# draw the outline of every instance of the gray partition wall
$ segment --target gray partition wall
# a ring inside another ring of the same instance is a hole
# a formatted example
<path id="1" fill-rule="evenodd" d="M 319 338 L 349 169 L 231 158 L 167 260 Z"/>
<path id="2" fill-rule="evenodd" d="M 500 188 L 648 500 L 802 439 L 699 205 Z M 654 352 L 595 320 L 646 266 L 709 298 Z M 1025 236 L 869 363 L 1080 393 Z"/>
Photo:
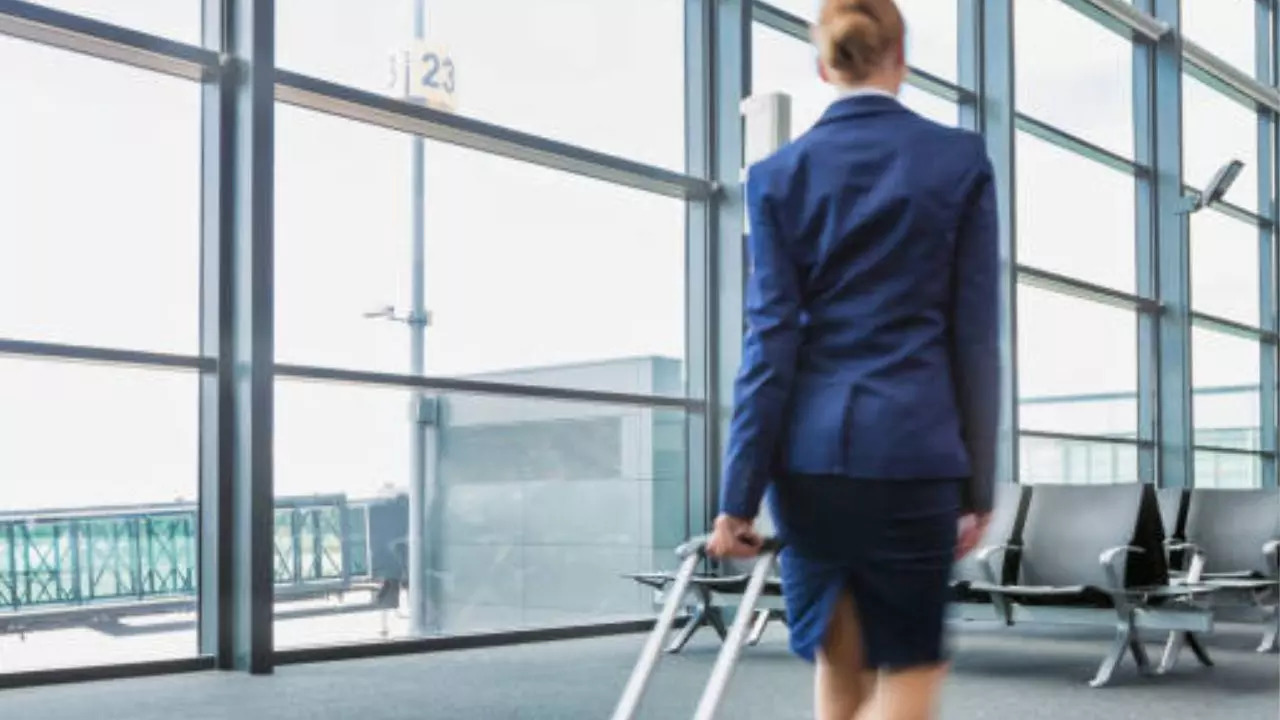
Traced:
<path id="1" fill-rule="evenodd" d="M 0 66 L 0 122 L 0 686 L 220 667 L 261 673 L 287 662 L 635 631 L 653 622 L 653 597 L 620 575 L 670 566 L 672 546 L 711 523 L 743 326 L 742 98 L 753 93 L 788 92 L 793 136 L 806 131 L 831 101 L 807 38 L 818 0 L 408 0 L 374 3 L 297 0 L 141 0 L 129 3 L 0 0 Z M 1004 282 L 1001 482 L 1155 483 L 1168 488 L 1277 485 L 1277 36 L 1280 15 L 1273 0 L 898 0 L 909 25 L 907 107 L 938 122 L 983 132 L 998 176 Z M 1214 173 L 1236 159 L 1244 168 L 1220 197 L 1197 203 Z"/>

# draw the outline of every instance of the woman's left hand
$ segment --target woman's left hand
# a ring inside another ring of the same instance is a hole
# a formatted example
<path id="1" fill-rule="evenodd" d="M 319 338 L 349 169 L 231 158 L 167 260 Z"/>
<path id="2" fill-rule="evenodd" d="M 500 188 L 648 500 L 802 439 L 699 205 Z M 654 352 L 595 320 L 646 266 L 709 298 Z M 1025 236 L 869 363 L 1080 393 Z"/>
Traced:
<path id="1" fill-rule="evenodd" d="M 721 514 L 716 520 L 714 529 L 707 546 L 708 555 L 719 558 L 750 558 L 759 554 L 763 539 L 755 532 L 752 521 Z"/>

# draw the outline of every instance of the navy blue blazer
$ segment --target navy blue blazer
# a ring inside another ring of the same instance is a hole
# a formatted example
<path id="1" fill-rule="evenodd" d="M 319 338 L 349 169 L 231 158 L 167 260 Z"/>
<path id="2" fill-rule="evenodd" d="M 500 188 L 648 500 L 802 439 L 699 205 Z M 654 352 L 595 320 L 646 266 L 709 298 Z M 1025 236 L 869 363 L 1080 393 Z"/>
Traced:
<path id="1" fill-rule="evenodd" d="M 739 518 L 755 518 L 770 480 L 794 473 L 882 479 L 966 479 L 965 510 L 988 511 L 992 505 L 999 394 L 998 319 L 998 233 L 992 168 L 980 135 L 930 122 L 885 95 L 857 95 L 836 101 L 809 132 L 750 169 L 746 185 L 749 226 L 745 337 L 721 488 L 721 511 Z"/>

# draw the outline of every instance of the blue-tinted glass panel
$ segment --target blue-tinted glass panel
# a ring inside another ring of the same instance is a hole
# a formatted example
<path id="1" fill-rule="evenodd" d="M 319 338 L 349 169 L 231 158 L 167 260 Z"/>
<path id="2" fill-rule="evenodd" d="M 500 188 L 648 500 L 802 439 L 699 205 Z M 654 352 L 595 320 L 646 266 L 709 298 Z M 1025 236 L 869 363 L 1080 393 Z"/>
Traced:
<path id="1" fill-rule="evenodd" d="M 280 67 L 380 94 L 424 99 L 468 117 L 672 169 L 684 168 L 685 111 L 684 106 L 684 2 L 680 0 L 487 0 L 428 0 L 425 4 L 425 47 L 414 44 L 414 5 L 412 0 L 277 0 L 277 62 Z"/>
<path id="2" fill-rule="evenodd" d="M 27 0 L 54 9 L 176 40 L 193 45 L 201 45 L 202 36 L 202 0 Z"/>
<path id="3" fill-rule="evenodd" d="M 1016 137 L 1017 203 L 1017 246 L 1019 263 L 1128 292 L 1135 290 L 1135 180 L 1133 176 L 1019 130 Z"/>
<path id="4" fill-rule="evenodd" d="M 1261 304 L 1260 291 L 1260 232 L 1256 226 L 1212 210 L 1206 210 L 1192 215 L 1190 222 L 1192 305 L 1195 310 L 1253 326 L 1259 325 Z"/>
<path id="5" fill-rule="evenodd" d="M 1221 57 L 1247 74 L 1253 75 L 1256 68 L 1256 12 L 1261 0 L 1181 0 L 1182 33 L 1199 45 Z"/>
<path id="6" fill-rule="evenodd" d="M 1203 189 L 1217 171 L 1231 160 L 1236 159 L 1246 163 L 1243 170 L 1226 195 L 1226 201 L 1249 210 L 1258 208 L 1258 116 L 1256 110 L 1237 101 L 1188 74 L 1183 75 L 1183 144 L 1184 182 L 1191 187 Z"/>
<path id="7" fill-rule="evenodd" d="M 1018 288 L 1018 355 L 1019 419 L 1022 429 L 1131 438 L 1137 436 L 1137 315 L 1133 312 L 1024 285 Z"/>
<path id="8" fill-rule="evenodd" d="M 1253 450 L 1261 449 L 1261 396 L 1260 389 L 1262 348 L 1257 341 L 1196 326 L 1192 332 L 1193 409 L 1197 445 Z"/>
<path id="9" fill-rule="evenodd" d="M 1015 49 L 1017 110 L 1126 157 L 1132 157 L 1134 146 L 1133 113 L 1133 46 L 1130 40 L 1120 36 L 1060 0 L 1021 0 L 1017 3 Z"/>
<path id="10" fill-rule="evenodd" d="M 688 529 L 684 413 L 656 409 L 492 396 L 446 394 L 435 397 L 441 408 L 439 424 L 419 426 L 427 443 L 425 478 L 436 489 L 427 516 L 429 634 L 447 635 L 647 618 L 654 614 L 653 593 L 619 577 L 625 573 L 670 568 Z M 276 385 L 276 644 L 277 648 L 377 641 L 410 636 L 408 589 L 403 588 L 408 538 L 413 426 L 407 413 L 414 391 L 281 380 Z M 351 588 L 340 599 L 323 604 L 321 613 L 302 614 L 317 605 L 304 596 L 308 589 L 327 584 Z M 637 361 L 618 361 L 623 371 L 637 372 Z"/>

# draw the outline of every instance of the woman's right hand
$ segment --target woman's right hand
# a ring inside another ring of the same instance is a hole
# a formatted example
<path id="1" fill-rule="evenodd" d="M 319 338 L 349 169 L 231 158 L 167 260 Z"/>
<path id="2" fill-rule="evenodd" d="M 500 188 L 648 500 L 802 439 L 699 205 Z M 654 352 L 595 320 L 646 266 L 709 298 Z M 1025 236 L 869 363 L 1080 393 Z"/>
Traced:
<path id="1" fill-rule="evenodd" d="M 982 540 L 990 523 L 991 513 L 970 513 L 962 516 L 959 522 L 956 554 L 956 558 L 960 559 L 966 556 L 974 550 Z"/>

